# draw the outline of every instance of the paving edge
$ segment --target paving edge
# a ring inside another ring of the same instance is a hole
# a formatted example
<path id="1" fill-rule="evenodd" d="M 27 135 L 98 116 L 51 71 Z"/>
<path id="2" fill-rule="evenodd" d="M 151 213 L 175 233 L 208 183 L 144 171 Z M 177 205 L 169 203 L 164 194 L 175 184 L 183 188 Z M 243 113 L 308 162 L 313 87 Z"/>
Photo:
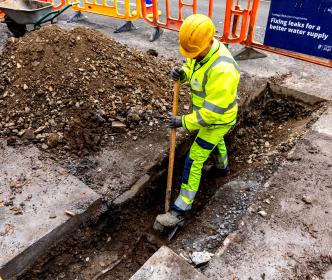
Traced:
<path id="1" fill-rule="evenodd" d="M 324 99 L 315 95 L 312 95 L 305 92 L 294 89 L 290 87 L 270 82 L 268 82 L 268 86 L 272 91 L 273 92 L 280 95 L 288 97 L 292 97 L 297 100 L 301 101 L 306 104 L 310 105 L 314 105 L 319 104 L 319 103 L 329 101 L 326 99 Z"/>
<path id="2" fill-rule="evenodd" d="M 60 226 L 56 228 L 18 255 L 4 266 L 0 271 L 0 280 L 2 275 L 3 280 L 13 280 L 20 275 L 30 268 L 33 263 L 47 251 L 50 247 L 54 246 L 58 243 L 66 238 L 70 234 L 74 231 L 82 224 L 98 216 L 102 213 L 106 211 L 107 207 L 100 197 L 84 212 L 81 214 L 73 216 Z"/>

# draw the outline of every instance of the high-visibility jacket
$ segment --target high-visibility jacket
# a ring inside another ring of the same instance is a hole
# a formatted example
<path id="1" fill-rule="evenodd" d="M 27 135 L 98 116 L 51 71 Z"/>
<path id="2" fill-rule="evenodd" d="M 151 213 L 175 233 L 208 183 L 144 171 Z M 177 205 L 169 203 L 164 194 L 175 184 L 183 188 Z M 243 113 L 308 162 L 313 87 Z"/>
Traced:
<path id="1" fill-rule="evenodd" d="M 202 127 L 209 126 L 235 123 L 238 109 L 237 100 L 237 87 L 240 79 L 239 68 L 228 49 L 215 38 L 213 44 L 208 54 L 199 63 L 194 59 L 188 59 L 186 64 L 182 68 L 186 74 L 186 78 L 180 82 L 188 82 L 190 83 L 193 106 L 193 112 L 182 117 L 182 126 L 190 131 L 198 130 Z"/>

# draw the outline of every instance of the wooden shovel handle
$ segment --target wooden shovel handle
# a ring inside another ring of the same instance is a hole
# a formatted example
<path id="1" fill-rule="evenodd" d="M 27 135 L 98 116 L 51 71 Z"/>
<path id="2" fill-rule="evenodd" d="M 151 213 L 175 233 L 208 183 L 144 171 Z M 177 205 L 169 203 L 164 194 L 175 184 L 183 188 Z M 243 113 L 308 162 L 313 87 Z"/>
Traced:
<path id="1" fill-rule="evenodd" d="M 169 160 L 168 171 L 167 184 L 166 193 L 165 206 L 165 210 L 166 214 L 169 211 L 172 188 L 173 175 L 174 163 L 175 154 L 176 142 L 176 128 L 171 128 L 170 139 L 170 147 Z M 177 116 L 178 114 L 178 104 L 180 87 L 180 83 L 181 82 L 177 81 L 174 83 L 173 94 L 173 105 L 172 112 L 173 116 Z"/>

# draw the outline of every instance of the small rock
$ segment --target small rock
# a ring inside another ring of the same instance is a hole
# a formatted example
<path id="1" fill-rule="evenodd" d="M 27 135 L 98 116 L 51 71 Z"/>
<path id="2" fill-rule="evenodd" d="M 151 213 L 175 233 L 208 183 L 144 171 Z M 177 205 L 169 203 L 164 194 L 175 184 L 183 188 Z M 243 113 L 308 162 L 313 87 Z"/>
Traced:
<path id="1" fill-rule="evenodd" d="M 22 215 L 23 213 L 22 209 L 18 208 L 17 208 L 13 211 L 15 211 L 14 214 L 15 215 Z"/>
<path id="2" fill-rule="evenodd" d="M 35 67 L 39 65 L 41 63 L 37 61 L 33 61 L 35 62 L 32 62 L 32 66 Z"/>
<path id="3" fill-rule="evenodd" d="M 25 132 L 27 130 L 24 129 L 20 131 L 16 134 L 21 137 Z"/>
<path id="4" fill-rule="evenodd" d="M 269 146 L 270 148 L 270 144 L 267 140 L 264 144 L 264 146 L 268 148 Z"/>
<path id="5" fill-rule="evenodd" d="M 17 65 L 17 69 L 19 69 L 23 66 L 19 63 L 17 63 L 16 67 Z"/>
<path id="6" fill-rule="evenodd" d="M 41 126 L 37 128 L 34 132 L 36 134 L 38 134 L 43 131 L 46 127 L 45 125 L 43 126 Z"/>
<path id="7" fill-rule="evenodd" d="M 51 148 L 53 148 L 57 146 L 59 141 L 59 138 L 58 134 L 53 133 L 51 134 L 50 134 L 47 141 L 47 145 Z"/>
<path id="8" fill-rule="evenodd" d="M 263 217 L 266 217 L 267 216 L 267 212 L 263 210 L 261 210 L 257 213 Z"/>
<path id="9" fill-rule="evenodd" d="M 8 137 L 7 140 L 7 145 L 10 146 L 14 146 L 16 143 L 16 139 L 17 141 L 16 137 L 12 136 L 10 137 Z"/>
<path id="10" fill-rule="evenodd" d="M 237 133 L 240 137 L 245 135 L 246 131 L 244 128 L 240 128 Z"/>
<path id="11" fill-rule="evenodd" d="M 23 90 L 27 90 L 28 88 L 29 87 L 25 84 L 23 84 Z"/>
<path id="12" fill-rule="evenodd" d="M 265 199 L 264 201 L 266 204 L 270 204 L 270 200 L 269 199 Z"/>
<path id="13" fill-rule="evenodd" d="M 189 105 L 185 105 L 183 106 L 184 110 L 189 110 L 190 106 Z"/>
<path id="14" fill-rule="evenodd" d="M 135 113 L 132 113 L 128 114 L 128 118 L 130 122 L 131 121 L 135 123 L 139 123 L 141 119 L 139 115 Z"/>
<path id="15" fill-rule="evenodd" d="M 13 206 L 13 202 L 11 199 L 10 201 L 6 201 L 4 204 L 4 206 L 8 207 L 9 206 Z"/>
<path id="16" fill-rule="evenodd" d="M 312 204 L 312 198 L 309 196 L 305 195 L 302 197 L 302 201 L 306 203 L 307 204 Z"/>
<path id="17" fill-rule="evenodd" d="M 126 125 L 124 123 L 117 121 L 113 121 L 112 124 L 112 128 L 126 128 Z"/>
<path id="18" fill-rule="evenodd" d="M 41 147 L 43 151 L 44 150 L 47 150 L 48 149 L 48 145 L 44 143 L 43 143 Z"/>
<path id="19" fill-rule="evenodd" d="M 85 261 L 88 262 L 89 262 L 90 258 L 88 257 L 86 257 Z"/>
<path id="20" fill-rule="evenodd" d="M 213 255 L 213 254 L 206 251 L 201 251 L 203 252 L 193 252 L 191 256 L 191 259 L 193 263 L 194 263 L 196 267 L 199 266 L 201 266 L 209 262 L 211 259 Z"/>
<path id="21" fill-rule="evenodd" d="M 27 129 L 22 136 L 23 139 L 31 140 L 35 139 L 35 135 L 33 130 L 31 129 Z"/>

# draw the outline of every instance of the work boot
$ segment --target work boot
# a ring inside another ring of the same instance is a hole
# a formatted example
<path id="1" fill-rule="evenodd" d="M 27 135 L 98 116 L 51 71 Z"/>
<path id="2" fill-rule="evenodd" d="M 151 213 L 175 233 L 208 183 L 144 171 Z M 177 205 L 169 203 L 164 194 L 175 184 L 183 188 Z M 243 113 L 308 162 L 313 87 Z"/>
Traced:
<path id="1" fill-rule="evenodd" d="M 165 214 L 161 214 L 157 216 L 156 221 L 163 226 L 169 228 L 173 228 L 182 223 L 184 219 L 183 214 L 184 213 L 175 210 L 171 210 Z"/>

